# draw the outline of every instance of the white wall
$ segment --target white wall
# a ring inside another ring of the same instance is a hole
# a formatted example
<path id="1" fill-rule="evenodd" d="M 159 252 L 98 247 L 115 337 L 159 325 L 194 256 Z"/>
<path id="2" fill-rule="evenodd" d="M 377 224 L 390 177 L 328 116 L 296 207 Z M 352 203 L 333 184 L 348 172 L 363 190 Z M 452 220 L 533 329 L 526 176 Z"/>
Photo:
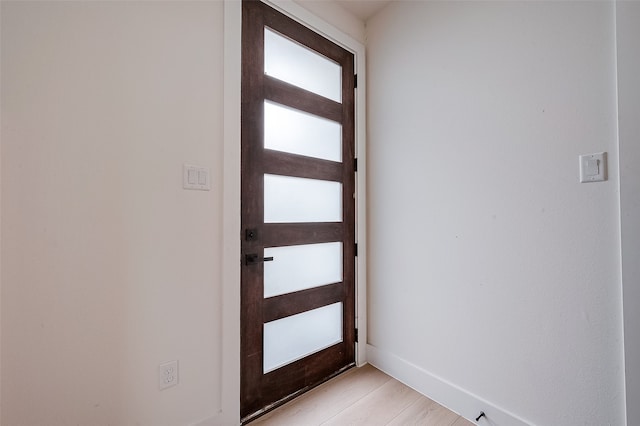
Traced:
<path id="1" fill-rule="evenodd" d="M 493 424 L 582 425 L 624 425 L 624 409 L 616 119 L 615 19 L 613 3 L 600 2 L 394 2 L 368 22 L 369 121 L 369 341 L 374 362 L 471 419 L 483 408 Z M 610 180 L 604 183 L 578 184 L 578 154 L 608 151 Z"/>
<path id="2" fill-rule="evenodd" d="M 625 359 L 627 403 L 627 425 L 640 424 L 640 247 L 640 162 L 640 60 L 638 54 L 640 47 L 640 3 L 623 1 L 617 3 L 616 13 L 617 21 L 618 94 L 619 120 L 621 216 L 622 254 L 622 273 L 624 297 Z"/>
<path id="3" fill-rule="evenodd" d="M 2 425 L 109 425 L 187 425 L 219 414 L 221 396 L 221 206 L 223 86 L 222 35 L 222 2 L 2 2 L 2 408 Z M 211 192 L 184 191 L 181 183 L 183 161 L 211 167 L 213 183 Z M 157 389 L 157 365 L 174 358 L 180 361 L 180 385 L 163 391 Z"/>

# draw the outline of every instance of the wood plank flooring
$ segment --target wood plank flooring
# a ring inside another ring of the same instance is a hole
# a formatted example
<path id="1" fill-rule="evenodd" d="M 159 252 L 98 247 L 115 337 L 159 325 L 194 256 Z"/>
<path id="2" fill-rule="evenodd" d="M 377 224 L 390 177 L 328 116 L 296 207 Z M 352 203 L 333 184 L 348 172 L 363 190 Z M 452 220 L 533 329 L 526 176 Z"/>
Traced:
<path id="1" fill-rule="evenodd" d="M 474 426 L 470 422 L 380 371 L 370 365 L 359 368 L 353 368 L 348 371 L 250 423 L 250 426 L 404 426 Z"/>

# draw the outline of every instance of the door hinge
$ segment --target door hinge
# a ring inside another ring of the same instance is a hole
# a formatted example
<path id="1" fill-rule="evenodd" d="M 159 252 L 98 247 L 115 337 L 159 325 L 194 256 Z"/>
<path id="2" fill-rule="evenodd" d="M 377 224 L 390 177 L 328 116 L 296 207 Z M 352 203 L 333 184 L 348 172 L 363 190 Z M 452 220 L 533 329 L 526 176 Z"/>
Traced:
<path id="1" fill-rule="evenodd" d="M 356 343 L 358 343 L 358 330 L 359 329 L 355 328 L 355 334 L 354 338 Z"/>
<path id="2" fill-rule="evenodd" d="M 357 172 L 358 170 L 358 162 L 357 158 L 354 158 L 354 172 Z"/>
<path id="3" fill-rule="evenodd" d="M 354 246 L 354 252 L 355 254 L 353 255 L 358 256 L 358 243 L 355 243 Z"/>
<path id="4" fill-rule="evenodd" d="M 358 84 L 358 80 L 357 75 L 356 73 L 354 76 L 354 88 L 357 88 Z"/>

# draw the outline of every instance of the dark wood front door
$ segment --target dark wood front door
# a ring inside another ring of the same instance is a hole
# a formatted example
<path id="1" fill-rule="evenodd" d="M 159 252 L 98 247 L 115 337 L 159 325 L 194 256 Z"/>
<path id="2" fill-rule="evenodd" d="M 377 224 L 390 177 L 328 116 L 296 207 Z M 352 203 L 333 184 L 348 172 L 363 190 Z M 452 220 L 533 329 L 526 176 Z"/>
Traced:
<path id="1" fill-rule="evenodd" d="M 355 364 L 355 278 L 354 55 L 288 17 L 258 1 L 244 1 L 243 5 L 242 34 L 242 215 L 241 417 L 245 422 Z"/>

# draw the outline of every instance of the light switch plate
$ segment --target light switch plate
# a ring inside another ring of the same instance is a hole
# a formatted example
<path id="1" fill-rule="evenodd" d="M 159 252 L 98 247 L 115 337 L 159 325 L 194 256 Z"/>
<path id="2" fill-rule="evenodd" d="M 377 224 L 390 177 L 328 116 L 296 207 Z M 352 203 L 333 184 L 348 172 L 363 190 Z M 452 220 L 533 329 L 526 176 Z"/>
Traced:
<path id="1" fill-rule="evenodd" d="M 601 152 L 592 154 L 580 155 L 579 158 L 580 182 L 583 183 L 604 181 L 607 180 L 607 152 Z"/>
<path id="2" fill-rule="evenodd" d="M 207 191 L 210 190 L 210 172 L 208 168 L 201 166 L 187 164 L 183 164 L 183 189 L 199 190 L 203 190 Z"/>

